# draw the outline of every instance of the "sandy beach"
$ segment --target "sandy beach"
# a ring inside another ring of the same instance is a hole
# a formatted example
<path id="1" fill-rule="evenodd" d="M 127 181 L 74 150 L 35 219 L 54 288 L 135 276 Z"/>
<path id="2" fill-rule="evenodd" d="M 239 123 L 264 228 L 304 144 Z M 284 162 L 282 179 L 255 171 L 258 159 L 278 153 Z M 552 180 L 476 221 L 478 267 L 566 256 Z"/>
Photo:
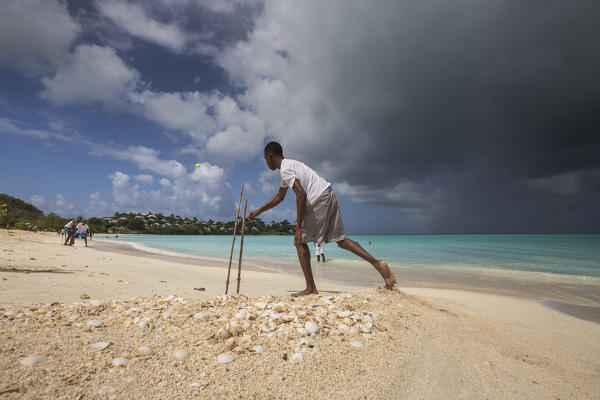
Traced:
<path id="1" fill-rule="evenodd" d="M 62 246 L 57 235 L 1 230 L 0 237 L 0 395 L 7 399 L 40 398 L 174 399 L 179 398 L 290 398 L 553 399 L 597 399 L 600 392 L 600 324 L 594 322 L 595 308 L 588 320 L 568 315 L 570 300 L 563 290 L 555 303 L 542 303 L 531 297 L 462 289 L 403 285 L 399 275 L 399 290 L 370 289 L 317 281 L 321 295 L 292 299 L 290 293 L 303 289 L 303 278 L 253 270 L 243 270 L 240 295 L 223 296 L 226 272 L 222 262 L 208 260 L 201 265 L 170 258 L 130 252 L 93 239 L 87 249 L 79 240 L 74 247 Z M 230 291 L 235 293 L 236 273 L 232 272 Z"/>

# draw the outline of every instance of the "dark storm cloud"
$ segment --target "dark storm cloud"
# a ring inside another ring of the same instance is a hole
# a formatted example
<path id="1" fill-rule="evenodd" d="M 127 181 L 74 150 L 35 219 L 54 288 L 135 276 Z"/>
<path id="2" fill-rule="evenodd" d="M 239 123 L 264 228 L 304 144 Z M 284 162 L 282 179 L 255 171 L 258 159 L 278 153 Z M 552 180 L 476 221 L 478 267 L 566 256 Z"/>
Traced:
<path id="1" fill-rule="evenodd" d="M 377 18 L 365 18 L 365 24 L 373 23 L 357 41 L 354 36 L 352 51 L 341 51 L 330 68 L 339 73 L 327 83 L 328 104 L 323 104 L 324 111 L 330 108 L 346 117 L 345 123 L 326 127 L 323 147 L 310 142 L 300 151 L 316 163 L 326 158 L 331 178 L 361 189 L 345 191 L 357 201 L 402 206 L 407 200 L 387 196 L 398 183 L 411 182 L 420 195 L 413 197 L 432 218 L 431 231 L 469 232 L 554 231 L 598 231 L 600 222 L 599 191 L 600 165 L 600 43 L 597 39 L 597 22 L 600 15 L 600 3 L 589 1 L 511 1 L 495 2 L 445 1 L 414 5 L 396 3 L 373 11 Z M 567 194 L 560 190 L 539 190 L 541 181 L 551 186 L 565 184 L 560 174 L 566 174 L 579 183 Z M 423 189 L 433 184 L 439 191 Z"/>

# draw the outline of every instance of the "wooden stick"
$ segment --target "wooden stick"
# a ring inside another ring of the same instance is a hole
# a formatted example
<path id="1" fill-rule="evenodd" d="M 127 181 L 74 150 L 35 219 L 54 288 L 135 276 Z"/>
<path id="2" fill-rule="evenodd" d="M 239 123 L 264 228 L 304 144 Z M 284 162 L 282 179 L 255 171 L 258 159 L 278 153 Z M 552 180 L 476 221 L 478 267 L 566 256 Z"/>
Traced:
<path id="1" fill-rule="evenodd" d="M 236 293 L 239 293 L 241 277 L 242 253 L 243 254 L 244 235 L 245 227 L 245 223 L 247 204 L 247 198 L 246 196 L 245 202 L 241 232 L 241 242 L 239 259 L 238 270 L 237 288 Z"/>
<path id="2" fill-rule="evenodd" d="M 230 274 L 232 262 L 232 257 L 234 248 L 237 225 L 241 204 L 242 196 L 244 188 L 244 183 L 242 183 L 241 191 L 240 194 L 240 198 L 237 209 L 236 217 L 234 225 L 233 237 L 229 263 L 226 283 L 225 294 L 227 294 L 230 280 Z"/>

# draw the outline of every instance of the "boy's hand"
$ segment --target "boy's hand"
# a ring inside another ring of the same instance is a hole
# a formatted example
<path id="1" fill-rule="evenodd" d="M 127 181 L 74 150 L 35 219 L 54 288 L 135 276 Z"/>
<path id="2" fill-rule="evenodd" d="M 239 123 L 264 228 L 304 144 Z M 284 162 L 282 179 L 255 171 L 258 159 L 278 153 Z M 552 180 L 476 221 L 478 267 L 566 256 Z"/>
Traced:
<path id="1" fill-rule="evenodd" d="M 256 211 L 258 210 L 255 210 L 251 212 L 250 213 L 248 216 L 248 220 L 249 222 L 253 222 L 253 220 L 260 214 Z"/>
<path id="2" fill-rule="evenodd" d="M 302 229 L 300 228 L 299 227 L 296 231 L 294 239 L 294 244 L 297 246 L 301 246 L 302 244 Z"/>

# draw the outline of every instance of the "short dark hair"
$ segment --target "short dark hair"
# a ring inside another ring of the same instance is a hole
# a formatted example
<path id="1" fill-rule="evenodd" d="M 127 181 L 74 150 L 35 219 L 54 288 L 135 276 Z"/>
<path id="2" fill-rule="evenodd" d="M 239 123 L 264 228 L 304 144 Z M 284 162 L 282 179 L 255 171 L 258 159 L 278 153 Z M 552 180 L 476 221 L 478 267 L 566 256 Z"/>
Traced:
<path id="1" fill-rule="evenodd" d="M 273 141 L 268 143 L 265 147 L 264 151 L 265 153 L 269 153 L 275 156 L 283 156 L 283 151 L 281 145 L 278 143 Z"/>

